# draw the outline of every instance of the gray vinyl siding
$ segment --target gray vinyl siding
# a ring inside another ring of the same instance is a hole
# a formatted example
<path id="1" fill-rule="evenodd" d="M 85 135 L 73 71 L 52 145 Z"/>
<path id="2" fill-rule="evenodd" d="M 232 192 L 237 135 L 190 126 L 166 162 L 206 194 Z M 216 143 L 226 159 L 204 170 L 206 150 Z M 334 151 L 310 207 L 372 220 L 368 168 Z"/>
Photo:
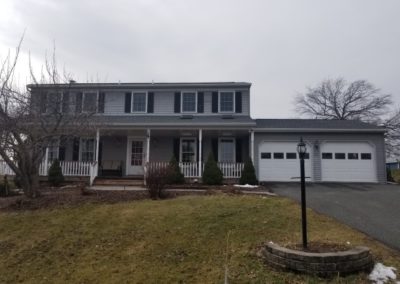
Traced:
<path id="1" fill-rule="evenodd" d="M 175 92 L 178 92 L 182 90 L 154 90 L 154 100 L 154 113 L 148 114 L 149 115 L 182 115 L 179 113 L 174 113 L 174 99 Z M 121 90 L 115 91 L 109 90 L 111 91 L 105 91 L 105 115 L 118 115 L 125 114 L 124 110 L 125 100 L 125 92 L 130 92 L 133 90 Z M 196 113 L 193 115 L 221 115 L 217 113 L 212 113 L 212 91 L 225 90 L 223 89 L 208 90 L 195 89 L 191 90 L 184 90 L 187 91 L 196 91 L 204 93 L 204 113 Z M 233 113 L 233 115 L 241 115 L 250 116 L 250 94 L 249 89 L 230 89 L 229 90 L 242 92 L 242 113 Z M 135 115 L 134 113 L 129 115 Z"/>
<path id="2" fill-rule="evenodd" d="M 150 161 L 153 162 L 169 162 L 173 154 L 173 144 L 174 138 L 172 137 L 162 137 L 152 136 L 150 140 Z M 179 159 L 179 157 L 176 158 Z"/>
<path id="3" fill-rule="evenodd" d="M 313 167 L 314 181 L 317 182 L 321 181 L 321 170 L 320 147 L 316 147 L 315 144 L 320 144 L 325 141 L 367 141 L 371 143 L 375 146 L 376 156 L 377 181 L 381 183 L 386 183 L 385 149 L 384 142 L 384 137 L 382 133 L 358 134 L 330 133 L 332 134 L 318 133 L 286 133 L 255 133 L 254 146 L 254 163 L 258 177 L 259 175 L 258 170 L 259 154 L 259 146 L 264 141 L 299 141 L 301 135 L 305 141 L 313 145 L 312 153 Z"/>

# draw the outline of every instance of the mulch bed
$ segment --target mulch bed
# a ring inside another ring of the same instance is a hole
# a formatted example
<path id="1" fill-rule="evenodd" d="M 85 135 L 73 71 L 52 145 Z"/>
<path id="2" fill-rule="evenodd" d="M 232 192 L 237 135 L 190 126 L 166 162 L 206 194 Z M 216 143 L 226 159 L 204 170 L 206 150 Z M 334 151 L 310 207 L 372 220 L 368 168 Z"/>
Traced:
<path id="1" fill-rule="evenodd" d="M 289 249 L 291 249 L 301 251 L 317 253 L 337 252 L 344 251 L 351 249 L 351 245 L 341 244 L 332 243 L 314 242 L 308 242 L 308 248 L 304 250 L 302 244 L 289 244 L 282 246 Z"/>

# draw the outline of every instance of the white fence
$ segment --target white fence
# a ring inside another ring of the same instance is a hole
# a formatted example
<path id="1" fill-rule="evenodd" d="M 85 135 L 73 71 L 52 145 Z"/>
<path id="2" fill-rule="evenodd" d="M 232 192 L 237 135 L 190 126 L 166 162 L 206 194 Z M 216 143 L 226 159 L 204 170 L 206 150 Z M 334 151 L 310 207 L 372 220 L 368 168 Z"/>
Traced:
<path id="1" fill-rule="evenodd" d="M 224 178 L 240 178 L 242 174 L 244 163 L 218 163 L 218 167 L 221 169 Z M 204 162 L 200 173 L 199 170 L 199 166 L 197 162 L 184 162 L 186 163 L 181 162 L 179 165 L 181 171 L 186 178 L 190 178 L 201 177 L 204 170 Z M 150 162 L 151 167 L 167 167 L 169 163 L 167 162 Z"/>

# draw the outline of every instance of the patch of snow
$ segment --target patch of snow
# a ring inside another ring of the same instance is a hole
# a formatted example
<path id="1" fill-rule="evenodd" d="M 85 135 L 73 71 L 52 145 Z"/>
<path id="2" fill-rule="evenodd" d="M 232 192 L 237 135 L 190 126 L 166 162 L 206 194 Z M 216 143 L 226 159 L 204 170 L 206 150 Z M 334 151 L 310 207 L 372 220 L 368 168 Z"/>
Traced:
<path id="1" fill-rule="evenodd" d="M 235 184 L 234 187 L 245 188 L 256 188 L 259 186 L 257 185 L 251 185 L 247 184 L 243 185 Z"/>
<path id="2" fill-rule="evenodd" d="M 396 271 L 396 268 L 386 266 L 381 263 L 376 263 L 373 270 L 372 271 L 369 275 L 368 279 L 374 282 L 372 283 L 381 284 L 385 283 L 390 280 L 396 280 L 396 275 L 394 271 Z"/>

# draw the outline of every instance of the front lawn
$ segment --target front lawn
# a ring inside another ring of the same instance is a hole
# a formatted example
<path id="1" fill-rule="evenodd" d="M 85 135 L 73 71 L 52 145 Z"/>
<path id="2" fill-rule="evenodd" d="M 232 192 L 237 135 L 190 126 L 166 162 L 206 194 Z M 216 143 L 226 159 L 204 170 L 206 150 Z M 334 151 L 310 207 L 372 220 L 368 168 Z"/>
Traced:
<path id="1" fill-rule="evenodd" d="M 299 206 L 293 202 L 283 198 L 267 198 L 237 195 L 219 195 L 208 196 L 187 196 L 160 201 L 145 200 L 114 204 L 87 204 L 72 208 L 64 208 L 16 212 L 0 213 L 0 283 L 28 282 L 33 283 L 177 283 L 223 283 L 225 266 L 228 265 L 230 283 L 320 283 L 321 279 L 277 271 L 266 266 L 255 254 L 258 245 L 271 240 L 280 244 L 300 241 L 300 231 Z M 309 241 L 326 241 L 344 244 L 348 241 L 353 245 L 366 245 L 372 248 L 374 255 L 385 264 L 400 268 L 400 255 L 360 233 L 334 221 L 309 210 Z M 331 279 L 333 283 L 359 282 L 363 284 L 366 280 L 366 274 L 344 278 Z"/>

